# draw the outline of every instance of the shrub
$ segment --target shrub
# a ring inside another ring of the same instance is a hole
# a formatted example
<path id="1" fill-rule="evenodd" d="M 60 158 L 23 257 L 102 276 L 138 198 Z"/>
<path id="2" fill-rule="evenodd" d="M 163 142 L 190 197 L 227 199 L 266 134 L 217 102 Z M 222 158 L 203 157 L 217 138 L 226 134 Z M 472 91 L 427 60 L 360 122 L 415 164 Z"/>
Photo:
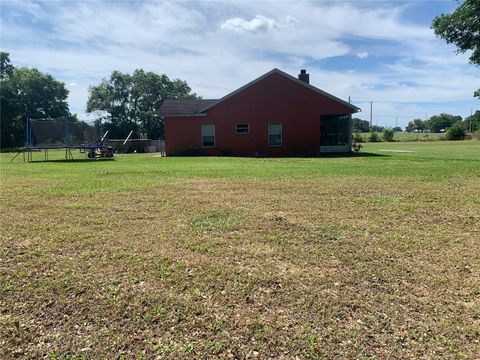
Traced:
<path id="1" fill-rule="evenodd" d="M 360 132 L 358 132 L 358 131 L 354 133 L 353 138 L 353 142 L 358 143 L 364 142 L 364 140 Z"/>
<path id="2" fill-rule="evenodd" d="M 380 142 L 380 138 L 376 132 L 371 132 L 368 139 L 369 142 Z"/>
<path id="3" fill-rule="evenodd" d="M 363 147 L 360 143 L 354 142 L 352 144 L 352 149 L 354 153 L 359 153 L 362 147 Z"/>
<path id="4" fill-rule="evenodd" d="M 387 142 L 392 142 L 394 137 L 394 131 L 390 129 L 384 129 L 383 134 L 383 140 Z"/>
<path id="5" fill-rule="evenodd" d="M 463 126 L 459 123 L 455 123 L 452 127 L 449 128 L 446 134 L 447 141 L 448 140 L 461 140 L 465 139 L 466 133 L 466 132 Z"/>

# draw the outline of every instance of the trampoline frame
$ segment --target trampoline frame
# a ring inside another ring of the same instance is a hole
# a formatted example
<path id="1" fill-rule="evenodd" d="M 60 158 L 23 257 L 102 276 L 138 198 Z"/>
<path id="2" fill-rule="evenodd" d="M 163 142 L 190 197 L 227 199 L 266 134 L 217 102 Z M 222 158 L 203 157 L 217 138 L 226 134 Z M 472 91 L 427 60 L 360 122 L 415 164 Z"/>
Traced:
<path id="1" fill-rule="evenodd" d="M 26 117 L 26 131 L 27 139 L 25 147 L 21 148 L 18 152 L 10 161 L 12 161 L 22 153 L 24 162 L 33 162 L 33 152 L 44 151 L 44 161 L 48 161 L 48 150 L 60 150 L 65 149 L 65 160 L 74 160 L 73 155 L 71 150 L 78 150 L 82 153 L 90 153 L 99 150 L 103 153 L 103 150 L 107 150 L 111 147 L 103 143 L 106 134 L 102 138 L 100 144 L 90 145 L 81 145 L 71 146 L 69 143 L 69 134 L 68 117 L 63 117 L 65 120 L 65 145 L 57 146 L 32 146 L 32 140 L 33 140 L 31 123 L 30 122 L 30 118 Z M 100 158 L 87 156 L 87 159 L 92 160 L 98 159 Z M 100 157 L 103 159 L 113 159 L 113 155 L 112 157 Z"/>

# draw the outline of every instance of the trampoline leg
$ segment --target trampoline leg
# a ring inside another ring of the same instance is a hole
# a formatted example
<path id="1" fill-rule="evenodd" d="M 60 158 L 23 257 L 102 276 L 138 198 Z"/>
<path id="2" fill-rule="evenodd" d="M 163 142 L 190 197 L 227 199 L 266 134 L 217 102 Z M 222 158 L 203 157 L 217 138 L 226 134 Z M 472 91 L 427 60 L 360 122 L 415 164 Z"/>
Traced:
<path id="1" fill-rule="evenodd" d="M 9 160 L 9 161 L 13 161 L 19 154 L 23 152 L 24 151 L 19 151 L 14 157 Z"/>

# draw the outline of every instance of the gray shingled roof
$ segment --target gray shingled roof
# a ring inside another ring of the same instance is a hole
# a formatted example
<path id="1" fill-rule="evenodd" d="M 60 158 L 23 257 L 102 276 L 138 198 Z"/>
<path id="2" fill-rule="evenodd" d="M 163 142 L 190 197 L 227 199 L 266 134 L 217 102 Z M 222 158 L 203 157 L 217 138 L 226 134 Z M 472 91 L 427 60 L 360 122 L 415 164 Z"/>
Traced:
<path id="1" fill-rule="evenodd" d="M 159 113 L 161 116 L 172 115 L 191 115 L 196 114 L 202 109 L 210 106 L 219 100 L 213 99 L 189 100 L 168 100 L 168 99 L 163 102 Z"/>

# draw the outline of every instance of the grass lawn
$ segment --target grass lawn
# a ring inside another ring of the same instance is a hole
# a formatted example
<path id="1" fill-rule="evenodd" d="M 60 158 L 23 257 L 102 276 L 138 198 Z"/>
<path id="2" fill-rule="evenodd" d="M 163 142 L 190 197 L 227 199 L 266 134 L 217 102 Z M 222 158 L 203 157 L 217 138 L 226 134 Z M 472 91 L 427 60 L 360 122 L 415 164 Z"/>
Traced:
<path id="1" fill-rule="evenodd" d="M 420 133 L 398 132 L 394 132 L 394 141 L 402 142 L 419 141 L 433 141 L 446 140 L 446 133 Z M 368 141 L 370 133 L 361 133 L 364 142 Z M 382 141 L 383 139 L 383 132 L 377 132 L 377 134 Z"/>
<path id="2" fill-rule="evenodd" d="M 446 140 L 446 133 L 416 133 L 400 132 L 396 132 L 394 135 L 394 140 L 397 141 L 427 141 Z M 379 133 L 379 136 L 383 137 L 383 133 Z"/>
<path id="3" fill-rule="evenodd" d="M 0 322 L 0 359 L 25 358 L 79 359 L 114 358 L 223 359 L 233 358 L 318 359 L 478 358 L 480 351 L 480 141 L 456 142 L 392 143 L 365 144 L 364 156 L 320 158 L 163 158 L 150 154 L 117 155 L 114 161 L 40 162 L 26 164 L 20 161 L 8 162 L 13 154 L 1 154 Z"/>

